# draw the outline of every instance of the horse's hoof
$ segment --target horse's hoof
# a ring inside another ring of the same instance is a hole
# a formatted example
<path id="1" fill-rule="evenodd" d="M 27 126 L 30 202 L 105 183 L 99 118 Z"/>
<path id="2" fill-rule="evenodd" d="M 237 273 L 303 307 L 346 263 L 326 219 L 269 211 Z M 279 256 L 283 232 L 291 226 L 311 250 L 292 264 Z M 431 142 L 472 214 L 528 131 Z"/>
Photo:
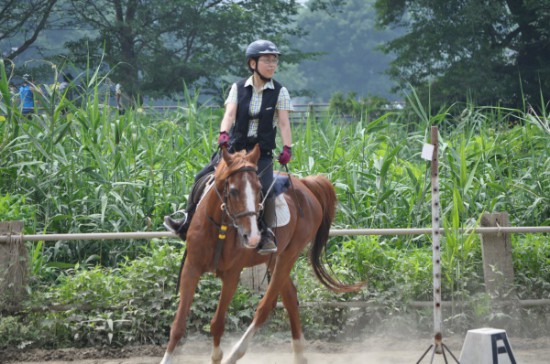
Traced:
<path id="1" fill-rule="evenodd" d="M 218 347 L 219 348 L 214 348 L 211 356 L 212 362 L 212 364 L 221 364 L 221 363 L 223 356 L 223 351 Z"/>

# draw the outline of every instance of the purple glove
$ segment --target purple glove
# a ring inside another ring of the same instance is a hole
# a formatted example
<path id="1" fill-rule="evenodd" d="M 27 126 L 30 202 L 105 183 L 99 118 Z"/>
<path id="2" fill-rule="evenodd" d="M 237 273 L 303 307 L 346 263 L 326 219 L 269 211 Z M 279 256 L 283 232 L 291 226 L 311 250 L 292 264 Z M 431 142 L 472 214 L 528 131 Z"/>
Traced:
<path id="1" fill-rule="evenodd" d="M 291 151 L 291 147 L 285 145 L 283 148 L 283 150 L 280 154 L 278 158 L 279 163 L 283 165 L 286 165 L 291 159 L 292 154 Z"/>
<path id="2" fill-rule="evenodd" d="M 223 146 L 228 147 L 230 139 L 230 138 L 227 132 L 225 131 L 221 131 L 218 140 L 218 146 L 221 147 Z"/>

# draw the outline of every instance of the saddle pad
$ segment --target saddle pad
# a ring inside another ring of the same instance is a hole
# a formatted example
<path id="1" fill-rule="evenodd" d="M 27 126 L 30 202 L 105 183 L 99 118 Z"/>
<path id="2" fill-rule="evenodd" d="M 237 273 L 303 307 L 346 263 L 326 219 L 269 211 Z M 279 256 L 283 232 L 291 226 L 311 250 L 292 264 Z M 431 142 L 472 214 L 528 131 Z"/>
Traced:
<path id="1" fill-rule="evenodd" d="M 288 205 L 284 196 L 284 194 L 279 194 L 276 198 L 268 199 L 265 203 L 274 203 L 276 208 L 269 208 L 267 205 L 265 208 L 265 221 L 270 228 L 282 227 L 288 224 L 290 220 L 290 213 Z"/>

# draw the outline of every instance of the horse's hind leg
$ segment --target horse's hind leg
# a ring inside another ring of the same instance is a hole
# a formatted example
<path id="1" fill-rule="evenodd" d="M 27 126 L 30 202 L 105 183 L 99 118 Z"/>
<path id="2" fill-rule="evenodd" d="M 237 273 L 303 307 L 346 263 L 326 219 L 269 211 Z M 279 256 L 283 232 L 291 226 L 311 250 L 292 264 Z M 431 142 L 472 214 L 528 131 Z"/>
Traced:
<path id="1" fill-rule="evenodd" d="M 213 349 L 211 357 L 212 359 L 212 364 L 218 364 L 221 362 L 223 355 L 220 345 L 225 326 L 225 320 L 226 314 L 229 304 L 230 304 L 238 285 L 240 275 L 240 271 L 234 270 L 225 274 L 221 277 L 222 281 L 222 288 L 217 309 L 211 321 L 211 325 L 210 330 L 213 337 Z"/>
<path id="2" fill-rule="evenodd" d="M 303 355 L 305 342 L 304 341 L 299 312 L 299 305 L 297 297 L 297 290 L 290 277 L 289 276 L 287 283 L 281 291 L 282 301 L 288 313 L 290 322 L 292 337 L 292 345 L 294 356 L 294 364 L 306 364 L 307 360 Z"/>
<path id="3" fill-rule="evenodd" d="M 180 302 L 170 332 L 170 337 L 166 352 L 160 364 L 168 364 L 172 363 L 173 352 L 179 340 L 183 337 L 185 333 L 187 317 L 189 313 L 195 290 L 201 275 L 201 272 L 193 267 L 188 261 L 184 266 L 181 276 L 180 291 Z"/>

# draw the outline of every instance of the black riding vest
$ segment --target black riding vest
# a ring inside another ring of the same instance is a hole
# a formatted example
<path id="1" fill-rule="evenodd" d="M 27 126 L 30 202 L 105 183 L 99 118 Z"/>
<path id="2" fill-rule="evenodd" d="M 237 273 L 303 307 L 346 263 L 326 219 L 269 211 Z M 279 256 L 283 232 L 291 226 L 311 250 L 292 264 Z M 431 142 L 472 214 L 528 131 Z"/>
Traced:
<path id="1" fill-rule="evenodd" d="M 252 85 L 245 87 L 246 78 L 237 82 L 237 111 L 235 123 L 231 131 L 232 148 L 236 151 L 252 147 L 257 143 L 259 143 L 262 154 L 270 154 L 276 145 L 275 141 L 276 137 L 276 128 L 273 127 L 273 121 L 277 102 L 282 85 L 273 79 L 274 89 L 267 88 L 262 91 L 262 99 L 260 111 L 258 116 L 259 120 L 257 138 L 249 138 L 248 135 L 250 117 L 249 110 L 253 89 Z"/>

